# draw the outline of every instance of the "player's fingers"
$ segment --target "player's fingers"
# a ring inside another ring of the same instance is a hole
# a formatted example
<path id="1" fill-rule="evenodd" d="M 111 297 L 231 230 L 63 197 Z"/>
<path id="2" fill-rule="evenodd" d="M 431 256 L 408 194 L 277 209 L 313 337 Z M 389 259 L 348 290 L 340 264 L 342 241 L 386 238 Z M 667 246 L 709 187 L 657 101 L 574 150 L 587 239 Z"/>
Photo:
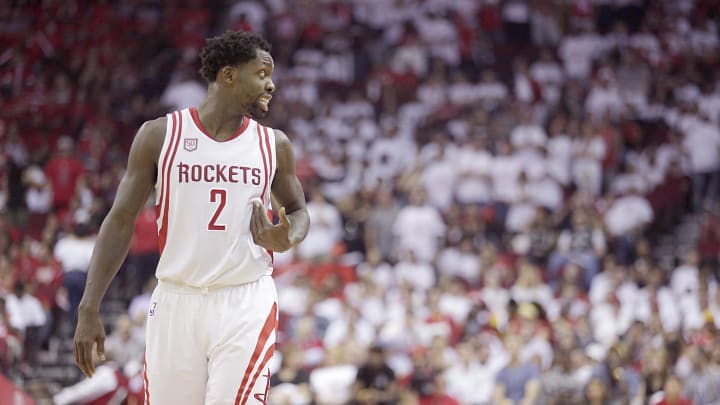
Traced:
<path id="1" fill-rule="evenodd" d="M 86 376 L 90 377 L 91 374 L 86 362 L 85 349 L 84 351 L 85 345 L 81 342 L 77 342 L 76 347 L 77 358 L 76 360 L 78 365 L 81 370 Z"/>
<path id="2" fill-rule="evenodd" d="M 269 220 L 268 215 L 268 211 L 264 205 L 258 200 L 257 201 L 256 205 L 257 211 L 257 216 L 259 220 L 261 228 L 261 229 L 266 228 L 272 227 L 272 222 Z"/>
<path id="3" fill-rule="evenodd" d="M 281 207 L 280 211 L 279 212 L 279 217 L 281 225 L 288 227 L 290 226 L 290 222 L 287 216 L 286 212 L 285 207 Z"/>
<path id="4" fill-rule="evenodd" d="M 75 362 L 78 366 L 79 368 L 80 364 L 78 353 L 78 343 L 76 342 L 74 342 L 73 349 L 73 354 Z"/>
<path id="5" fill-rule="evenodd" d="M 93 345 L 91 342 L 87 342 L 85 345 L 83 350 L 85 366 L 89 373 L 89 377 L 92 377 L 95 371 L 95 366 L 93 360 Z"/>
<path id="6" fill-rule="evenodd" d="M 258 242 L 258 237 L 260 236 L 261 226 L 261 219 L 258 217 L 260 216 L 257 205 L 259 204 L 253 203 L 253 210 L 251 220 L 251 232 L 256 243 Z"/>
<path id="7" fill-rule="evenodd" d="M 101 336 L 97 338 L 97 349 L 96 349 L 98 357 L 101 359 L 99 360 L 105 361 L 104 347 L 104 343 L 105 337 Z"/>

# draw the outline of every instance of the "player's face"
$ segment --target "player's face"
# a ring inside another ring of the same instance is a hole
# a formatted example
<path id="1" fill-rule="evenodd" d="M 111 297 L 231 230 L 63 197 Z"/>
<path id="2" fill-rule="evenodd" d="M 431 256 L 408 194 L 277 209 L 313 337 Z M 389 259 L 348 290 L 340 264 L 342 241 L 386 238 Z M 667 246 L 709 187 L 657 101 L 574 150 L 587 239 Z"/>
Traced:
<path id="1" fill-rule="evenodd" d="M 269 105 L 275 86 L 271 78 L 274 67 L 274 62 L 271 56 L 268 52 L 258 49 L 255 58 L 243 64 L 239 68 L 239 79 L 236 89 L 240 105 L 242 105 L 246 111 L 254 117 L 264 117 L 267 113 L 269 109 Z"/>

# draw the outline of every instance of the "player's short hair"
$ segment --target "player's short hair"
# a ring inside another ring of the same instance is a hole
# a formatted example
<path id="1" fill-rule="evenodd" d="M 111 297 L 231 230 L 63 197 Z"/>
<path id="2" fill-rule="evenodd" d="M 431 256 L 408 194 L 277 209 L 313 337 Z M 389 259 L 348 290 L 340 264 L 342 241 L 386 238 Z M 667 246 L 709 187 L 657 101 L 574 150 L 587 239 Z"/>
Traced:
<path id="1" fill-rule="evenodd" d="M 219 71 L 225 66 L 231 66 L 246 62 L 256 57 L 257 49 L 260 49 L 270 53 L 271 47 L 270 43 L 263 38 L 256 34 L 251 32 L 233 31 L 228 31 L 223 34 L 206 40 L 206 45 L 200 53 L 201 67 L 199 73 L 209 82 L 214 82 Z"/>

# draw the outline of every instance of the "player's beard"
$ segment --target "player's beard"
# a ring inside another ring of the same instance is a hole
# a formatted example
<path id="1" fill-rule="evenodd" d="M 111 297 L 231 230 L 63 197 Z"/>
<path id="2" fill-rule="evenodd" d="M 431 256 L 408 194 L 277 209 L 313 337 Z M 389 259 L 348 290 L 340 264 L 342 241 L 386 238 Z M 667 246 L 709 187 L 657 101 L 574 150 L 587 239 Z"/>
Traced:
<path id="1" fill-rule="evenodd" d="M 266 117 L 269 111 L 269 106 L 267 111 L 261 105 L 260 101 L 256 100 L 252 105 L 249 112 L 252 117 L 257 118 L 262 118 Z"/>

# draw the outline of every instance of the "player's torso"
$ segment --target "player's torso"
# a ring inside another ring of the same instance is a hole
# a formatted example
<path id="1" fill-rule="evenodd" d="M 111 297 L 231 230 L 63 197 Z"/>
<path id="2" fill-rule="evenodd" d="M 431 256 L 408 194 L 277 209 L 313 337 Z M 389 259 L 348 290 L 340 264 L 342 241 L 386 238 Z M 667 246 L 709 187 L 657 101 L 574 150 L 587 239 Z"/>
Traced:
<path id="1" fill-rule="evenodd" d="M 194 109 L 169 114 L 165 139 L 158 163 L 158 179 L 156 185 L 157 216 L 161 255 L 157 273 L 158 279 L 199 287 L 234 285 L 250 282 L 272 271 L 271 254 L 253 243 L 249 225 L 251 216 L 253 199 L 261 199 L 266 207 L 270 206 L 270 190 L 276 166 L 274 132 L 269 128 L 263 127 L 247 117 L 235 136 L 223 142 L 215 141 L 203 128 Z"/>

